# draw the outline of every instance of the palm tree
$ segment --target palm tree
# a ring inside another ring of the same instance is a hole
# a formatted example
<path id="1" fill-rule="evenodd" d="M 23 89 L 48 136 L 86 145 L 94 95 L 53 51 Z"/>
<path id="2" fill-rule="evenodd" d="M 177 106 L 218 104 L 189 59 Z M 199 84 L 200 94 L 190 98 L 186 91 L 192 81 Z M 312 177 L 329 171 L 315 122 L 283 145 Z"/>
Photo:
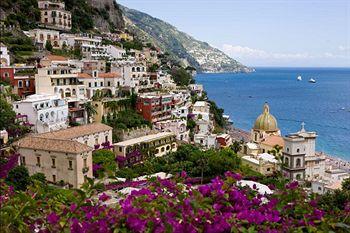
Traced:
<path id="1" fill-rule="evenodd" d="M 106 107 L 111 111 L 114 113 L 119 109 L 119 105 L 118 101 L 111 101 L 107 102 L 104 104 L 105 106 Z"/>
<path id="2" fill-rule="evenodd" d="M 97 111 L 94 106 L 91 102 L 86 102 L 85 104 L 84 102 L 84 107 L 87 115 L 88 121 L 88 123 L 90 123 L 90 119 L 93 115 L 97 114 Z"/>

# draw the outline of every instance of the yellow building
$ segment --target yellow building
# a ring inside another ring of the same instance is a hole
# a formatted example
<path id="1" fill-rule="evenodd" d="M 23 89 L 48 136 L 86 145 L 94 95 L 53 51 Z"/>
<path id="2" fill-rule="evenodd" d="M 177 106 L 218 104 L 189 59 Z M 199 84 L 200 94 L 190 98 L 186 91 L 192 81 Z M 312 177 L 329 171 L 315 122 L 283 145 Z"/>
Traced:
<path id="1" fill-rule="evenodd" d="M 271 175 L 279 169 L 278 161 L 276 160 L 274 156 L 266 153 L 265 153 L 255 156 L 243 156 L 242 159 L 242 164 L 247 166 L 253 170 L 267 176 Z"/>
<path id="2" fill-rule="evenodd" d="M 281 134 L 279 129 L 278 126 L 276 118 L 271 114 L 270 115 L 270 110 L 269 106 L 266 102 L 264 105 L 263 112 L 262 114 L 258 116 L 253 127 L 251 131 L 251 140 L 256 143 L 259 143 L 269 136 L 274 135 L 280 136 Z"/>

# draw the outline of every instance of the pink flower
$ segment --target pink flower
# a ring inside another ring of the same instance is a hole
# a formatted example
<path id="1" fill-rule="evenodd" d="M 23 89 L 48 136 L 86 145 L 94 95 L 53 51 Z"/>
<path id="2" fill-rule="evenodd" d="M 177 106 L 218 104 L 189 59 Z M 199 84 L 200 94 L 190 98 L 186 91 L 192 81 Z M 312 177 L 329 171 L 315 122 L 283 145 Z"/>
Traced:
<path id="1" fill-rule="evenodd" d="M 51 224 L 54 225 L 58 222 L 60 218 L 55 212 L 51 212 L 47 217 L 47 221 Z"/>
<path id="2" fill-rule="evenodd" d="M 106 200 L 110 199 L 110 196 L 106 195 L 108 194 L 102 193 L 103 194 L 99 196 L 99 200 L 103 202 L 108 201 Z"/>

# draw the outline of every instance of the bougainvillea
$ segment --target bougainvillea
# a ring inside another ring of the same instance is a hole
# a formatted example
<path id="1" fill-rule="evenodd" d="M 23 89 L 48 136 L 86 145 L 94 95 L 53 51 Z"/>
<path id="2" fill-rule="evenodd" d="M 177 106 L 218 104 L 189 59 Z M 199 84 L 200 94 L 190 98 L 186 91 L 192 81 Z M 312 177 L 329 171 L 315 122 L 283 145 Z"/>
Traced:
<path id="1" fill-rule="evenodd" d="M 240 175 L 227 172 L 224 178 L 217 177 L 207 184 L 194 186 L 184 183 L 187 178 L 185 172 L 171 180 L 154 179 L 144 182 L 135 183 L 138 189 L 131 191 L 130 195 L 117 197 L 108 195 L 111 190 L 116 191 L 123 186 L 108 186 L 109 190 L 99 194 L 94 190 L 92 180 L 88 189 L 75 191 L 74 196 L 79 197 L 74 201 L 68 200 L 56 195 L 47 195 L 42 187 L 32 187 L 26 192 L 15 192 L 9 187 L 4 184 L 1 185 L 1 226 L 7 226 L 4 230 L 9 232 L 15 228 L 19 228 L 37 232 L 61 232 L 65 231 L 78 232 L 149 232 L 276 232 L 307 231 L 311 232 L 322 231 L 336 231 L 349 224 L 350 209 L 345 207 L 345 211 L 329 214 L 320 209 L 316 199 L 309 195 L 300 188 L 297 182 L 290 183 L 282 190 L 274 190 L 274 194 L 262 195 L 255 190 L 248 187 L 241 188 L 236 185 L 237 181 L 241 179 Z"/>

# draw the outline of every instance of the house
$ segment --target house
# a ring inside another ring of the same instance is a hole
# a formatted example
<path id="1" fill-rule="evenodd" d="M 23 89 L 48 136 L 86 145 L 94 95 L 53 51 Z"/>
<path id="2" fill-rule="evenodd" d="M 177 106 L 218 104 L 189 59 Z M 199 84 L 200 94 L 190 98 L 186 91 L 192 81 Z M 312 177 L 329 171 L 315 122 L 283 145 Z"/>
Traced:
<path id="1" fill-rule="evenodd" d="M 159 131 L 164 132 L 171 132 L 175 133 L 176 137 L 176 139 L 180 141 L 189 142 L 189 130 L 187 130 L 187 122 L 186 120 L 174 119 L 172 120 L 160 121 L 155 123 L 154 128 Z"/>
<path id="2" fill-rule="evenodd" d="M 139 96 L 137 100 L 136 107 L 137 112 L 143 116 L 143 118 L 153 123 L 159 121 L 168 120 L 172 117 L 173 101 L 173 96 L 170 94 L 144 94 Z"/>
<path id="3" fill-rule="evenodd" d="M 41 18 L 40 23 L 45 27 L 54 29 L 67 31 L 71 30 L 72 26 L 72 21 L 71 14 L 70 12 L 65 10 L 65 5 L 64 1 L 58 0 L 39 0 L 38 3 L 38 7 L 40 10 L 41 14 Z"/>
<path id="4" fill-rule="evenodd" d="M 282 153 L 282 150 L 284 146 L 284 142 L 283 137 L 282 137 L 278 135 L 270 135 L 263 139 L 259 144 L 260 149 L 262 153 L 268 152 L 269 151 L 274 150 L 276 145 L 281 149 L 280 153 Z"/>
<path id="5" fill-rule="evenodd" d="M 230 135 L 228 134 L 221 134 L 217 136 L 217 142 L 220 148 L 226 148 L 231 146 L 232 144 L 232 139 Z"/>
<path id="6" fill-rule="evenodd" d="M 201 146 L 206 149 L 213 149 L 217 148 L 217 143 L 216 139 L 217 135 L 215 134 L 195 134 L 194 137 L 194 143 Z"/>
<path id="7" fill-rule="evenodd" d="M 53 55 L 48 55 L 44 57 L 40 60 L 40 66 L 43 67 L 50 67 L 52 64 L 57 63 L 68 63 L 68 59 L 67 58 L 63 56 Z"/>
<path id="8" fill-rule="evenodd" d="M 274 156 L 267 153 L 262 153 L 264 154 L 259 154 L 256 156 L 243 156 L 242 159 L 242 164 L 247 166 L 253 170 L 267 176 L 271 175 L 275 172 L 279 170 L 278 160 L 276 160 Z"/>
<path id="9" fill-rule="evenodd" d="M 76 141 L 83 144 L 96 149 L 100 148 L 107 144 L 112 142 L 112 127 L 106 125 L 101 123 L 94 123 L 92 124 L 88 124 L 69 128 L 62 130 L 50 132 L 48 133 L 40 134 L 40 137 L 46 138 L 57 139 Z"/>
<path id="10" fill-rule="evenodd" d="M 46 138 L 39 135 L 37 136 L 29 136 L 22 139 L 15 143 L 18 149 L 17 149 L 20 156 L 19 163 L 27 168 L 30 175 L 33 175 L 37 173 L 43 173 L 48 181 L 53 183 L 57 183 L 61 182 L 69 184 L 72 188 L 80 188 L 83 183 L 85 182 L 87 177 L 92 178 L 93 177 L 92 170 L 92 148 L 82 143 L 72 140 L 53 138 Z"/>
<path id="11" fill-rule="evenodd" d="M 125 141 L 119 142 L 114 145 L 114 151 L 117 156 L 118 161 L 120 166 L 126 166 L 141 162 L 142 161 L 149 156 L 153 156 L 158 157 L 163 156 L 168 153 L 173 152 L 177 150 L 176 135 L 172 132 L 159 132 L 161 133 L 152 134 L 131 139 Z"/>
<path id="12" fill-rule="evenodd" d="M 9 55 L 7 46 L 5 46 L 1 41 L 0 44 L 0 67 L 9 67 L 10 65 L 10 55 Z"/>
<path id="13" fill-rule="evenodd" d="M 46 45 L 47 42 L 49 41 L 54 49 L 59 49 L 61 48 L 60 35 L 59 31 L 46 29 L 41 29 L 37 28 L 37 29 L 30 30 L 28 33 L 29 37 L 31 37 L 34 42 L 35 45 L 40 49 L 44 49 Z"/>
<path id="14" fill-rule="evenodd" d="M 42 94 L 36 94 L 34 95 L 29 95 L 26 99 L 19 101 L 13 103 L 13 109 L 17 115 L 26 116 L 29 123 L 34 125 L 34 132 L 41 133 L 64 129 L 68 127 L 68 106 L 66 102 L 59 97 L 54 95 Z"/>
<path id="15" fill-rule="evenodd" d="M 193 93 L 194 93 L 200 97 L 202 97 L 202 96 L 204 89 L 202 84 L 191 84 L 189 85 L 188 86 L 188 87 L 192 94 Z"/>

